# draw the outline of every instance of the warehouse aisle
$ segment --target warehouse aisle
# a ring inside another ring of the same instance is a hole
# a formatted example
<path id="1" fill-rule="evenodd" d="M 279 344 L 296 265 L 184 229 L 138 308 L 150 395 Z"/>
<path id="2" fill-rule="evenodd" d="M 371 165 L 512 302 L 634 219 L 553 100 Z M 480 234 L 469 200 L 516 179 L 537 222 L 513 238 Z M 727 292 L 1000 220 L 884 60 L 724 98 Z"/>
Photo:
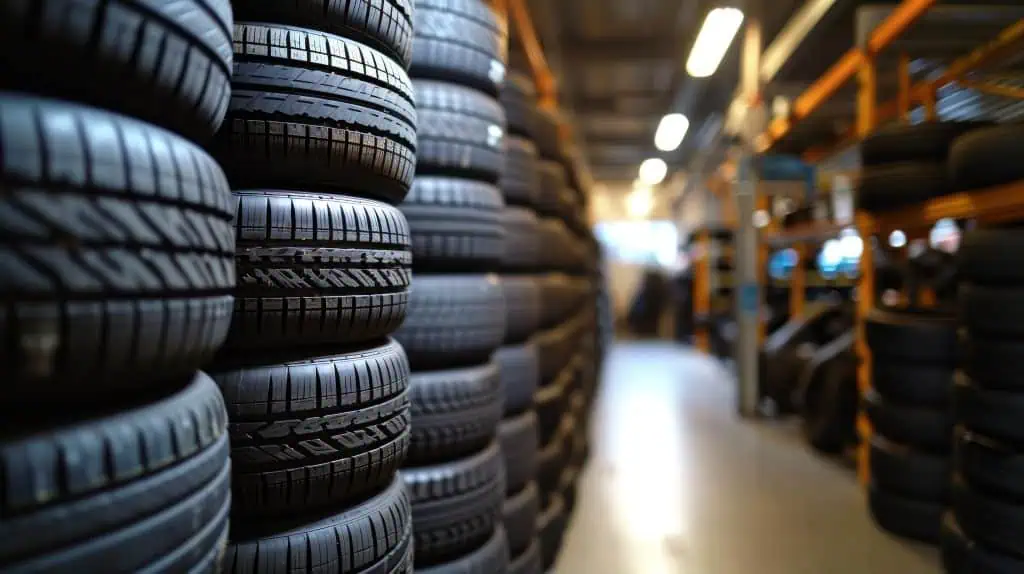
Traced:
<path id="1" fill-rule="evenodd" d="M 733 382 L 715 361 L 666 343 L 627 343 L 617 346 L 609 357 L 602 394 L 592 426 L 593 454 L 580 485 L 579 503 L 557 567 L 557 574 L 932 574 L 940 572 L 936 550 L 892 539 L 872 526 L 853 469 L 812 454 L 800 441 L 792 424 L 741 422 L 734 413 Z"/>

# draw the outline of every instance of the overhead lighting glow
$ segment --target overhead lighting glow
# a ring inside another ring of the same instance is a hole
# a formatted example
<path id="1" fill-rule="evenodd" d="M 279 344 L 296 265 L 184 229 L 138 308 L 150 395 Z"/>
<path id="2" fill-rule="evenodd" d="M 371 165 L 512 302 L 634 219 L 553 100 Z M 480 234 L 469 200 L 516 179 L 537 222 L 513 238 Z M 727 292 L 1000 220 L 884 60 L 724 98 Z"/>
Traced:
<path id="1" fill-rule="evenodd" d="M 634 186 L 634 190 L 626 196 L 627 210 L 630 216 L 634 218 L 645 218 L 652 212 L 654 205 L 653 193 L 650 187 L 638 186 Z"/>
<path id="2" fill-rule="evenodd" d="M 661 158 L 650 158 L 641 163 L 639 170 L 639 181 L 644 184 L 650 186 L 654 186 L 660 184 L 666 177 L 668 168 L 666 163 Z"/>
<path id="3" fill-rule="evenodd" d="M 655 135 L 655 146 L 661 151 L 668 152 L 675 151 L 681 144 L 689 128 L 689 120 L 685 115 L 676 113 L 666 115 L 662 118 Z"/>
<path id="4" fill-rule="evenodd" d="M 904 232 L 900 230 L 894 230 L 890 235 L 888 239 L 889 245 L 895 248 L 900 248 L 904 247 L 907 243 L 907 238 Z"/>
<path id="5" fill-rule="evenodd" d="M 698 35 L 686 64 L 687 73 L 691 76 L 699 78 L 709 77 L 715 73 L 743 22 L 744 16 L 742 10 L 731 8 L 715 8 L 707 16 Z"/>

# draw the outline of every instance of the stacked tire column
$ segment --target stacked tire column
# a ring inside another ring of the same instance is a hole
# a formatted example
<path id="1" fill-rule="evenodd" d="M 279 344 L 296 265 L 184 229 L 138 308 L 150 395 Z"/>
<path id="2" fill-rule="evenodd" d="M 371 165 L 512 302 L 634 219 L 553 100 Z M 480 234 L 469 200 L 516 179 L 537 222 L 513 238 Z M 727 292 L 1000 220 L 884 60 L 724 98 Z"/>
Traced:
<path id="1" fill-rule="evenodd" d="M 899 536 L 930 542 L 938 541 L 942 517 L 949 505 L 953 421 L 952 402 L 952 383 L 957 354 L 956 318 L 952 313 L 926 309 L 876 309 L 866 317 L 865 329 L 872 356 L 872 390 L 865 396 L 865 408 L 873 429 L 869 453 L 871 474 L 869 505 L 873 517 L 880 527 Z"/>
<path id="2" fill-rule="evenodd" d="M 0 92 L 0 297 L 0 519 L 0 572 L 214 572 L 226 542 L 231 499 L 229 450 L 223 399 L 211 379 L 200 371 L 223 342 L 230 322 L 233 248 L 230 192 L 221 168 L 202 147 L 221 123 L 229 94 L 231 9 L 225 0 L 149 4 L 130 0 L 78 4 L 43 0 L 0 3 L 0 74 L 6 91 Z"/>
<path id="3" fill-rule="evenodd" d="M 945 570 L 953 574 L 1006 574 L 1024 571 L 1024 430 L 1024 379 L 1021 366 L 1024 355 L 1024 277 L 1019 257 L 1024 250 L 1024 233 L 1015 228 L 973 230 L 965 235 L 958 254 L 960 277 L 959 305 L 964 348 L 962 370 L 957 373 L 955 386 L 956 440 L 955 476 L 952 489 L 952 510 L 943 524 L 943 554 Z M 990 176 L 991 172 L 980 170 L 976 173 Z"/>
<path id="4" fill-rule="evenodd" d="M 216 147 L 234 189 L 237 286 L 231 333 L 215 368 L 215 379 L 225 395 L 230 421 L 235 506 L 224 571 L 241 573 L 320 572 L 406 574 L 413 570 L 412 508 L 398 472 L 410 444 L 409 365 L 403 349 L 387 336 L 401 324 L 407 311 L 411 273 L 411 241 L 407 222 L 397 207 L 412 183 L 416 145 L 416 119 L 412 85 L 406 72 L 412 41 L 412 6 L 405 0 L 367 0 L 351 3 L 328 3 L 313 11 L 308 3 L 238 0 L 235 5 L 233 93 Z"/>
<path id="5" fill-rule="evenodd" d="M 412 503 L 416 571 L 436 574 L 505 573 L 509 563 L 508 541 L 501 521 L 506 489 L 505 466 L 497 433 L 502 414 L 503 396 L 499 366 L 492 356 L 505 338 L 504 296 L 496 271 L 504 244 L 500 217 L 504 202 L 496 185 L 503 167 L 505 116 L 496 97 L 504 76 L 507 36 L 506 22 L 483 0 L 417 0 L 412 68 L 419 118 L 416 176 L 412 190 L 402 207 L 411 227 L 415 272 L 408 318 L 396 336 L 406 349 L 413 371 L 409 385 L 413 428 L 409 457 L 403 474 Z"/>

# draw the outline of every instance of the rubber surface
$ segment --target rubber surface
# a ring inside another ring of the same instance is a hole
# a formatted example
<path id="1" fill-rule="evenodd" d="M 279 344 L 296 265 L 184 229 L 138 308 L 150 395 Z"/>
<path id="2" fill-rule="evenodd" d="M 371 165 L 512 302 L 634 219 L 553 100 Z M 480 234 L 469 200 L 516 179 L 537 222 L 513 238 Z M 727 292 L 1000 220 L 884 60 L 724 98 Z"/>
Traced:
<path id="1" fill-rule="evenodd" d="M 535 537 L 527 550 L 517 556 L 513 557 L 508 567 L 507 574 L 543 574 L 543 569 L 540 550 L 540 541 Z"/>
<path id="2" fill-rule="evenodd" d="M 541 214 L 563 218 L 568 217 L 573 209 L 573 193 L 568 187 L 568 178 L 566 169 L 560 162 L 551 160 L 544 160 L 539 163 L 540 184 L 535 201 L 536 208 Z"/>
<path id="3" fill-rule="evenodd" d="M 856 422 L 859 395 L 856 378 L 856 359 L 852 352 L 844 348 L 839 354 L 834 356 L 817 367 L 811 381 L 804 390 L 801 404 L 802 426 L 803 433 L 809 444 L 817 450 L 828 454 L 837 454 L 856 441 Z M 831 343 L 819 351 L 827 350 Z"/>
<path id="4" fill-rule="evenodd" d="M 412 442 L 408 457 L 411 463 L 425 463 L 446 460 L 475 452 L 487 446 L 497 433 L 502 416 L 503 391 L 498 365 L 492 362 L 473 367 L 447 370 L 413 372 L 410 383 L 410 395 L 412 418 Z"/>
<path id="5" fill-rule="evenodd" d="M 873 309 L 865 320 L 865 330 L 868 344 L 879 361 L 896 360 L 948 366 L 952 368 L 956 358 L 957 336 L 957 318 L 952 314 L 937 313 L 933 310 L 891 310 Z"/>
<path id="6" fill-rule="evenodd" d="M 506 486 L 508 494 L 519 492 L 533 479 L 537 471 L 540 439 L 537 416 L 533 411 L 527 411 L 519 415 L 501 420 L 498 431 L 498 437 L 505 463 L 506 473 Z"/>
<path id="7" fill-rule="evenodd" d="M 502 269 L 512 271 L 534 271 L 543 267 L 545 257 L 540 235 L 540 221 L 534 212 L 530 209 L 517 207 L 507 207 L 503 213 L 503 221 L 505 229 L 505 251 L 501 263 Z"/>
<path id="8" fill-rule="evenodd" d="M 235 192 L 238 283 L 234 317 L 228 344 L 233 350 L 292 347 L 330 343 L 358 343 L 382 338 L 402 324 L 408 307 L 412 257 L 408 224 L 398 209 L 378 201 L 341 196 L 282 191 L 253 190 Z"/>
<path id="9" fill-rule="evenodd" d="M 134 393 L 190 374 L 211 359 L 228 332 L 235 275 L 232 259 L 234 248 L 230 220 L 233 213 L 228 184 L 216 162 L 202 149 L 169 132 L 129 118 L 85 106 L 0 92 L 0 188 L 0 296 L 4 303 L 0 315 L 0 407 L 17 407 L 15 400 L 45 401 L 49 409 L 57 402 L 108 401 L 98 390 L 133 389 Z M 6 2 L 0 12 L 14 9 Z"/>
<path id="10" fill-rule="evenodd" d="M 985 388 L 1020 392 L 1024 390 L 1024 341 L 972 333 L 962 339 L 961 345 L 962 353 L 961 367 L 973 381 Z"/>
<path id="11" fill-rule="evenodd" d="M 503 459 L 497 443 L 492 443 L 488 448 L 470 457 L 432 466 L 408 468 L 402 472 L 412 503 L 417 571 L 423 567 L 451 560 L 483 545 L 500 525 L 505 492 Z"/>
<path id="12" fill-rule="evenodd" d="M 415 36 L 411 71 L 414 76 L 462 83 L 496 95 L 505 79 L 508 44 L 508 23 L 495 6 L 478 0 L 417 0 L 414 22 Z"/>
<path id="13" fill-rule="evenodd" d="M 375 49 L 340 36 L 276 24 L 239 23 L 235 27 L 235 61 L 228 117 L 218 139 L 218 156 L 235 189 L 279 186 L 283 188 L 335 192 L 372 197 L 397 205 L 405 196 L 413 179 L 417 146 L 417 118 L 410 79 L 400 64 Z"/>
<path id="14" fill-rule="evenodd" d="M 955 378 L 954 397 L 954 404 L 957 421 L 968 429 L 998 440 L 1004 440 L 1018 445 L 1024 445 L 1024 427 L 1021 423 L 1024 419 L 1024 394 L 983 388 L 975 384 L 964 373 L 957 373 Z"/>
<path id="15" fill-rule="evenodd" d="M 505 300 L 506 320 L 505 344 L 519 343 L 531 337 L 539 328 L 541 323 L 542 303 L 542 286 L 541 281 L 537 276 L 527 275 L 501 275 L 501 283 Z"/>
<path id="16" fill-rule="evenodd" d="M 553 495 L 559 492 L 559 480 L 571 454 L 575 425 L 570 415 L 565 415 L 557 430 L 547 442 L 542 442 L 542 446 L 539 454 L 536 478 L 541 495 L 543 504 L 547 504 Z"/>
<path id="17" fill-rule="evenodd" d="M 959 277 L 965 281 L 987 284 L 1001 284 L 1024 283 L 1024 259 L 1021 255 L 1024 251 L 1024 228 L 1017 227 L 974 229 L 964 233 L 955 257 Z"/>
<path id="18" fill-rule="evenodd" d="M 896 404 L 886 400 L 872 389 L 864 395 L 865 409 L 875 431 L 879 434 L 895 442 L 930 452 L 940 453 L 949 451 L 951 447 L 954 418 L 951 408 L 920 407 Z"/>
<path id="19" fill-rule="evenodd" d="M 166 1 L 134 0 L 13 0 L 0 4 L 0 89 L 15 89 L 94 105 L 143 119 L 194 138 L 209 138 L 220 126 L 228 105 L 232 59 L 231 33 L 233 22 L 229 0 L 186 0 Z"/>
<path id="20" fill-rule="evenodd" d="M 537 521 L 537 534 L 540 544 L 542 566 L 546 569 L 550 569 L 555 563 L 561 546 L 568 521 L 568 516 L 562 499 L 558 496 L 553 496 L 543 509 Z"/>
<path id="21" fill-rule="evenodd" d="M 515 135 L 520 135 L 532 140 L 535 136 L 537 121 L 536 117 L 537 97 L 536 89 L 533 78 L 526 74 L 509 70 L 500 94 L 500 100 L 506 112 L 509 132 Z"/>
<path id="22" fill-rule="evenodd" d="M 941 533 L 942 560 L 945 571 L 951 574 L 1017 574 L 1024 571 L 1024 558 L 1019 558 L 999 553 L 976 543 L 968 538 L 963 532 L 952 513 L 946 513 L 943 521 Z"/>
<path id="23" fill-rule="evenodd" d="M 315 357 L 324 351 L 247 357 L 244 367 L 218 369 L 213 376 L 223 392 L 230 419 L 230 435 L 232 448 L 234 511 L 236 515 L 293 515 L 311 508 L 325 507 L 364 496 L 389 484 L 404 461 L 410 443 L 409 369 L 402 347 L 393 341 L 380 345 L 333 355 Z"/>
<path id="24" fill-rule="evenodd" d="M 537 149 L 533 142 L 520 136 L 513 135 L 506 138 L 506 151 L 504 167 L 499 185 L 503 192 L 507 203 L 511 205 L 536 206 L 541 192 L 541 174 Z"/>
<path id="25" fill-rule="evenodd" d="M 974 283 L 960 283 L 958 302 L 963 325 L 971 335 L 1024 338 L 1024 286 L 984 286 Z"/>
<path id="26" fill-rule="evenodd" d="M 537 345 L 531 341 L 519 345 L 503 346 L 494 355 L 494 360 L 500 365 L 502 384 L 504 392 L 504 409 L 506 415 L 516 414 L 532 407 L 534 393 L 540 382 L 539 357 Z"/>
<path id="27" fill-rule="evenodd" d="M 878 487 L 895 494 L 916 500 L 942 502 L 947 500 L 949 493 L 949 485 L 952 474 L 952 464 L 949 456 L 940 456 L 917 451 L 889 441 L 878 435 L 871 438 L 869 454 L 871 478 Z"/>
<path id="28" fill-rule="evenodd" d="M 1005 500 L 983 493 L 955 479 L 952 486 L 952 507 L 958 522 L 967 536 L 994 550 L 1024 558 L 1024 539 L 1019 535 L 1024 529 L 1024 502 Z"/>
<path id="29" fill-rule="evenodd" d="M 903 362 L 893 362 L 875 359 L 872 363 L 872 386 L 879 394 L 897 403 L 941 407 L 948 405 L 952 399 L 953 371 L 949 365 L 933 366 L 921 363 Z"/>
<path id="30" fill-rule="evenodd" d="M 541 279 L 543 292 L 542 319 L 542 326 L 556 326 L 568 319 L 580 308 L 585 301 L 590 289 L 589 283 L 584 279 L 557 273 L 543 275 Z"/>
<path id="31" fill-rule="evenodd" d="M 527 550 L 534 539 L 536 522 L 540 509 L 539 493 L 535 484 L 531 483 L 506 499 L 503 508 L 503 522 L 511 555 L 517 555 Z"/>
<path id="32" fill-rule="evenodd" d="M 371 46 L 383 52 L 407 68 L 411 61 L 414 0 L 232 0 L 237 19 L 265 22 L 272 22 L 305 27 L 350 38 Z"/>
<path id="33" fill-rule="evenodd" d="M 859 207 L 868 211 L 880 212 L 899 208 L 929 199 L 953 193 L 944 163 L 925 163 L 903 162 L 863 168 L 857 191 L 857 200 Z"/>
<path id="34" fill-rule="evenodd" d="M 1011 499 L 1024 500 L 1024 453 L 1013 446 L 999 441 L 961 428 L 956 434 L 955 451 L 957 469 L 963 479 L 967 484 L 994 495 Z"/>
<path id="35" fill-rule="evenodd" d="M 439 275 L 417 274 L 410 299 L 408 316 L 395 336 L 404 347 L 415 370 L 452 367 L 485 363 L 504 340 L 505 328 L 504 298 L 498 277 L 494 275 Z"/>
<path id="36" fill-rule="evenodd" d="M 540 380 L 542 385 L 554 380 L 570 363 L 578 346 L 583 325 L 581 321 L 575 318 L 564 323 L 558 327 L 540 332 L 535 338 L 538 349 L 540 372 Z"/>
<path id="37" fill-rule="evenodd" d="M 561 116 L 558 111 L 545 108 L 537 108 L 536 119 L 536 130 L 534 140 L 542 159 L 554 160 L 560 162 L 564 161 L 564 151 L 561 144 L 560 132 Z"/>
<path id="38" fill-rule="evenodd" d="M 19 426 L 19 432 L 0 444 L 0 493 L 0 568 L 7 572 L 101 572 L 108 573 L 212 571 L 226 539 L 231 496 L 227 417 L 217 386 L 203 373 L 198 373 L 177 393 L 149 397 L 144 405 L 122 407 L 99 417 L 47 424 L 46 430 L 37 430 L 38 422 Z"/>
<path id="39" fill-rule="evenodd" d="M 416 572 L 420 574 L 505 574 L 509 559 L 509 553 L 505 535 L 502 527 L 498 526 L 487 543 L 474 551 L 448 563 L 440 564 L 426 568 L 417 567 Z"/>
<path id="40" fill-rule="evenodd" d="M 880 528 L 898 536 L 915 540 L 934 543 L 938 541 L 943 514 L 946 508 L 945 503 L 919 501 L 899 496 L 881 489 L 875 484 L 871 484 L 868 493 L 868 504 L 872 517 Z"/>
<path id="41" fill-rule="evenodd" d="M 863 165 L 870 166 L 907 161 L 943 162 L 948 158 L 951 145 L 962 134 L 989 125 L 984 122 L 924 122 L 920 124 L 887 126 L 874 131 L 861 142 L 860 148 Z"/>
<path id="42" fill-rule="evenodd" d="M 504 255 L 504 227 L 502 219 L 504 204 L 500 191 L 491 184 L 464 179 L 442 177 L 422 176 L 415 179 L 410 193 L 400 207 L 408 222 L 412 238 L 413 263 L 416 269 L 431 270 L 477 271 L 493 269 Z"/>
<path id="43" fill-rule="evenodd" d="M 270 574 L 279 572 L 282 565 L 287 565 L 289 574 L 314 574 L 322 572 L 378 574 L 413 574 L 412 510 L 400 475 L 380 494 L 336 514 L 311 517 L 297 517 L 271 522 L 235 522 L 232 526 L 232 541 L 223 560 L 223 571 L 229 574 Z"/>
<path id="44" fill-rule="evenodd" d="M 580 367 L 579 360 L 574 360 L 564 368 L 553 381 L 538 388 L 534 395 L 534 406 L 538 419 L 541 443 L 547 444 L 560 428 L 565 414 L 569 412 L 571 394 L 576 386 Z"/>
<path id="45" fill-rule="evenodd" d="M 950 150 L 949 169 L 954 188 L 960 190 L 978 189 L 1013 182 L 1024 178 L 1024 153 L 1018 144 L 1024 132 L 1024 126 L 1018 123 L 1010 123 L 974 131 L 957 139 Z"/>
<path id="46" fill-rule="evenodd" d="M 416 170 L 418 175 L 433 174 L 453 175 L 495 183 L 499 181 L 505 166 L 506 140 L 505 136 L 506 122 L 504 112 L 497 100 L 486 94 L 458 84 L 416 79 L 414 83 L 419 124 L 418 134 L 419 146 L 416 156 Z"/>

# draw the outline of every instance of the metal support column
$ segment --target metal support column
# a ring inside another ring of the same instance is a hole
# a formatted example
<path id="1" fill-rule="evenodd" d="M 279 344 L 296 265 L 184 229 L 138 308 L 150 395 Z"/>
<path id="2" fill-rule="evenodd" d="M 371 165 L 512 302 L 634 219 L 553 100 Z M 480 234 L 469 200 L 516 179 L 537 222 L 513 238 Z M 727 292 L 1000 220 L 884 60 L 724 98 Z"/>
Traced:
<path id="1" fill-rule="evenodd" d="M 737 321 L 739 333 L 736 350 L 736 361 L 739 384 L 738 409 L 741 416 L 748 417 L 758 416 L 760 397 L 758 375 L 758 353 L 761 324 L 761 291 L 758 258 L 758 232 L 753 223 L 756 207 L 758 184 L 753 153 L 753 138 L 745 139 L 739 148 L 738 169 L 738 181 L 734 187 L 735 193 L 737 222 L 735 235 L 736 273 L 736 301 Z M 745 30 L 741 73 L 742 83 L 742 96 L 749 107 L 747 115 L 748 120 L 764 116 L 750 111 L 764 104 L 760 103 L 760 61 L 762 46 L 761 24 L 758 16 L 749 17 Z M 750 134 L 760 133 L 760 126 L 747 126 L 744 131 Z"/>

